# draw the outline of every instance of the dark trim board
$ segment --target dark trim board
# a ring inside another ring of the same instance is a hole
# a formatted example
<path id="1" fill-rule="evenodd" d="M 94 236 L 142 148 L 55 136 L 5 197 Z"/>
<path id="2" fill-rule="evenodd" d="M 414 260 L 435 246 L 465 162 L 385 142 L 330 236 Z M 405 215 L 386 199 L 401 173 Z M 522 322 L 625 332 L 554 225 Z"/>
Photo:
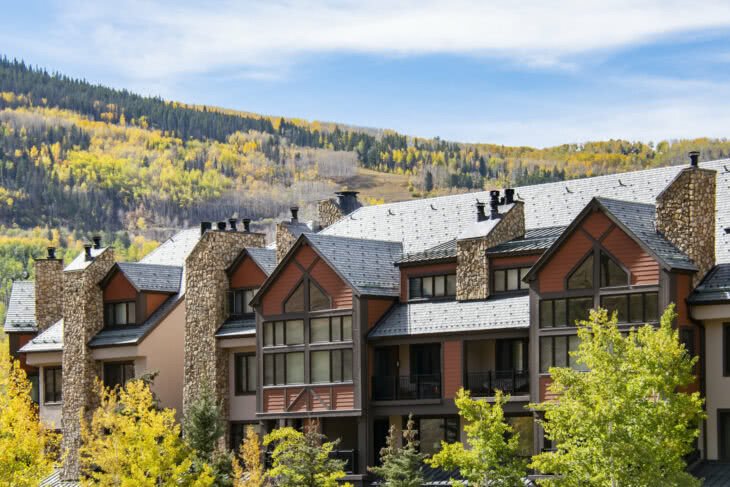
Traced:
<path id="1" fill-rule="evenodd" d="M 726 408 L 718 408 L 716 411 L 717 434 L 718 452 L 718 459 L 721 461 L 730 461 L 730 451 L 726 451 L 721 440 L 722 436 L 722 425 L 720 419 L 722 415 L 728 415 L 728 421 L 730 421 L 730 409 Z"/>

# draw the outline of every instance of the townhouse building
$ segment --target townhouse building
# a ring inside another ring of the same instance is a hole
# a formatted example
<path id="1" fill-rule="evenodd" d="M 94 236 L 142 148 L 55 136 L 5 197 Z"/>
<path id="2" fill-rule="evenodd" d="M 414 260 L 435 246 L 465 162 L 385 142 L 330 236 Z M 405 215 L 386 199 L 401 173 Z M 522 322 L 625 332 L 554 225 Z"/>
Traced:
<path id="1" fill-rule="evenodd" d="M 232 221 L 181 231 L 138 263 L 116 263 L 111 250 L 94 244 L 64 269 L 52 258 L 38 260 L 36 283 L 14 282 L 5 330 L 11 334 L 12 351 L 38 370 L 41 418 L 61 428 L 69 452 L 78 446 L 78 411 L 93 404 L 90 386 L 96 376 L 111 385 L 153 370 L 160 371 L 154 387 L 163 405 L 183 412 L 205 384 L 212 384 L 228 421 L 226 443 L 237 447 L 247 424 L 264 433 L 282 425 L 299 427 L 316 418 L 328 439 L 340 439 L 336 455 L 346 461 L 347 481 L 369 486 L 368 466 L 374 464 L 390 425 L 400 429 L 410 413 L 416 418 L 423 452 L 434 453 L 443 441 L 462 441 L 465 435 L 453 399 L 461 386 L 490 401 L 497 389 L 510 393 L 505 415 L 518 432 L 524 456 L 550 447 L 527 404 L 548 399 L 549 367 L 579 367 L 568 353 L 579 347 L 575 323 L 599 305 L 617 313 L 621 328 L 657 322 L 666 306 L 674 302 L 678 315 L 675 324 L 686 347 L 698 358 L 695 383 L 689 387 L 705 395 L 707 414 L 692 462 L 730 461 L 730 240 L 730 160 L 699 162 L 695 152 L 689 164 L 546 184 L 361 207 L 354 192 L 340 192 L 337 199 L 320 201 L 318 223 L 300 223 L 295 207 L 289 220 L 278 223 L 274 243 Z M 78 465 L 72 453 L 57 478 L 71 480 L 78 477 Z M 431 470 L 428 481 L 448 481 L 448 473 Z"/>

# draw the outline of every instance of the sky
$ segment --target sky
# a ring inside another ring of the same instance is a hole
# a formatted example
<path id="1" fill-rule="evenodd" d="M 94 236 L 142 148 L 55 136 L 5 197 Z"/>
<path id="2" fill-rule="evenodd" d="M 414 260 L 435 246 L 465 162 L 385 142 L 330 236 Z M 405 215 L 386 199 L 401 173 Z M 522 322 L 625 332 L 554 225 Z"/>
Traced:
<path id="1" fill-rule="evenodd" d="M 656 142 L 676 138 L 730 136 L 730 1 L 625 1 L 434 1 L 308 0 L 228 1 L 29 0 L 2 2 L 0 21 L 0 54 L 96 83 L 189 103 L 212 105 L 265 114 L 391 129 L 418 137 L 539 147 L 616 138 Z"/>

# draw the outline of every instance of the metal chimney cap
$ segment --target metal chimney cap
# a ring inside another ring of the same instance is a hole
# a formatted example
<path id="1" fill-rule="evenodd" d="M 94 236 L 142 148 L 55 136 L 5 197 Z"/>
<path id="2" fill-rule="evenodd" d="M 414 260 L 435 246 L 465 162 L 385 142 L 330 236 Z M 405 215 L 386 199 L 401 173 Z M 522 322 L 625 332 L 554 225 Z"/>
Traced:
<path id="1" fill-rule="evenodd" d="M 52 259 L 56 259 L 56 255 L 55 254 L 56 248 L 52 246 L 48 246 L 50 247 L 47 247 L 47 257 L 49 260 Z"/>
<path id="2" fill-rule="evenodd" d="M 292 222 L 294 222 L 298 221 L 298 215 L 299 207 L 297 206 L 294 206 L 290 207 L 291 214 L 291 218 Z"/>
<path id="3" fill-rule="evenodd" d="M 100 235 L 96 235 L 92 237 L 93 243 L 95 249 L 99 249 L 101 248 L 101 244 L 102 238 Z"/>
<path id="4" fill-rule="evenodd" d="M 336 195 L 340 196 L 353 196 L 359 194 L 359 191 L 345 190 L 341 191 L 339 191 L 335 192 Z"/>
<path id="5" fill-rule="evenodd" d="M 688 154 L 690 158 L 690 165 L 694 167 L 698 167 L 698 165 L 700 153 L 699 151 L 689 151 Z"/>
<path id="6" fill-rule="evenodd" d="M 91 255 L 92 244 L 86 244 L 84 245 L 85 253 L 85 260 L 88 261 L 92 260 L 92 253 Z"/>

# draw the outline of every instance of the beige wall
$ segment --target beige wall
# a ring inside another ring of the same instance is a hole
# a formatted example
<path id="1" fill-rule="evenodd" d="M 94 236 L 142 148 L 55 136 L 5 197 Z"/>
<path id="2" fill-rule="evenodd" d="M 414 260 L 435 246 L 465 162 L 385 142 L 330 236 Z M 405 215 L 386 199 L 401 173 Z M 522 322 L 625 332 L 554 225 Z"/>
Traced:
<path id="1" fill-rule="evenodd" d="M 234 357 L 236 353 L 247 352 L 256 352 L 256 346 L 251 346 L 232 348 L 229 351 L 229 382 L 230 406 L 229 421 L 256 421 L 256 395 L 252 394 L 239 396 L 235 395 L 234 372 Z"/>
<path id="2" fill-rule="evenodd" d="M 713 320 L 704 322 L 706 333 L 706 383 L 707 395 L 706 399 L 707 421 L 707 460 L 718 460 L 718 440 L 717 409 L 730 409 L 730 377 L 723 377 L 723 322 L 730 322 L 730 316 L 724 320 Z"/>

